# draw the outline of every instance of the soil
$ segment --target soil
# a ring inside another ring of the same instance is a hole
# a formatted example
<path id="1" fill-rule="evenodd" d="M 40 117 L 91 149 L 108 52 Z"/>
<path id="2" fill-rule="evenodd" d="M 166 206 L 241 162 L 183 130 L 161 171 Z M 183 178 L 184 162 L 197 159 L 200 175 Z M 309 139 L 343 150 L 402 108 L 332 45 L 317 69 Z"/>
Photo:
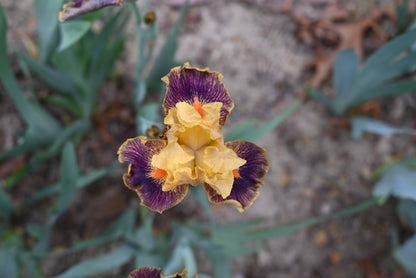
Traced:
<path id="1" fill-rule="evenodd" d="M 285 0 L 249 0 L 219 1 L 192 1 L 179 37 L 176 60 L 180 62 L 188 61 L 195 67 L 208 67 L 223 74 L 223 81 L 235 103 L 235 108 L 228 118 L 225 132 L 246 121 L 255 118 L 264 124 L 296 102 L 302 103 L 280 126 L 256 143 L 267 150 L 270 166 L 265 185 L 260 188 L 260 196 L 248 210 L 241 215 L 234 207 L 214 206 L 215 219 L 219 222 L 232 222 L 260 217 L 270 219 L 270 225 L 278 225 L 333 213 L 370 199 L 375 182 L 371 177 L 372 172 L 384 162 L 394 157 L 410 158 L 416 156 L 414 138 L 407 136 L 381 136 L 367 135 L 360 139 L 353 139 L 348 129 L 334 125 L 333 117 L 322 104 L 306 97 L 305 86 L 308 74 L 304 69 L 305 64 L 313 59 L 313 48 L 300 42 L 294 35 L 296 27 L 291 17 L 279 10 Z M 397 221 L 393 202 L 377 206 L 355 215 L 338 219 L 267 241 L 264 249 L 256 254 L 233 259 L 233 278 L 312 277 L 408 277 L 392 257 L 391 228 Z M 118 65 L 123 71 L 118 80 L 109 81 L 102 89 L 98 106 L 96 127 L 76 150 L 80 169 L 87 171 L 110 164 L 115 158 L 118 147 L 127 138 L 136 136 L 129 92 L 134 82 L 135 59 L 137 55 L 135 48 L 134 25 L 131 19 L 128 29 L 128 42 L 122 59 Z M 128 207 L 138 206 L 140 200 L 122 185 L 121 174 L 125 171 L 123 167 L 79 193 L 75 202 L 55 227 L 52 240 L 54 248 L 65 247 L 71 242 L 100 234 L 116 216 Z M 3 4 L 9 24 L 9 52 L 15 48 L 25 50 L 25 38 L 36 40 L 36 22 L 32 0 L 19 1 L 5 0 Z M 0 94 L 0 150 L 7 150 L 17 143 L 24 125 L 7 94 Z M 410 127 L 414 124 L 415 96 L 404 95 L 393 99 L 385 99 L 381 102 L 382 112 L 381 117 L 384 121 Z M 16 200 L 21 200 L 46 184 L 52 184 L 57 178 L 58 166 L 50 166 L 41 170 L 37 175 L 18 184 L 12 193 Z M 161 29 L 155 51 L 160 47 L 178 15 L 177 1 L 160 1 L 150 1 Z M 42 267 L 48 277 L 58 274 L 78 261 L 92 255 L 86 253 L 45 261 Z M 205 217 L 198 210 L 195 200 L 190 195 L 162 219 L 169 221 L 169 215 L 181 215 L 184 219 Z M 39 212 L 30 214 L 30 220 L 42 223 L 42 214 L 50 204 L 39 204 Z M 309 1 L 295 1 L 294 10 L 313 12 Z M 117 110 L 118 114 L 103 121 L 108 129 L 100 129 L 100 117 Z M 201 272 L 211 274 L 210 266 L 201 260 L 198 265 Z M 364 15 L 371 6 L 359 6 L 359 12 Z M 331 92 L 331 83 L 326 83 L 323 88 Z M 112 272 L 100 277 L 115 277 L 117 273 Z M 350 1 L 350 5 L 358 5 L 358 1 Z M 381 4 L 375 1 L 367 1 L 373 4 Z"/>

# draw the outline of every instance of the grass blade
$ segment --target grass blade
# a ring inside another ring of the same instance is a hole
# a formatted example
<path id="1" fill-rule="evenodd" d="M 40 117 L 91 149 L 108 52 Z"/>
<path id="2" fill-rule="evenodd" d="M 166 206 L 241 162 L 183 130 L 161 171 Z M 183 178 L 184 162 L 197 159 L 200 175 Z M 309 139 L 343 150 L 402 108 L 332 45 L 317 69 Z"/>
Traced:
<path id="1" fill-rule="evenodd" d="M 59 36 L 58 29 L 58 16 L 59 12 L 62 7 L 62 0 L 56 0 L 52 1 L 48 0 L 35 0 L 35 7 L 37 15 L 38 25 L 39 42 L 40 48 L 40 59 L 41 63 L 46 63 L 52 53 L 55 49 L 58 43 Z"/>
<path id="2" fill-rule="evenodd" d="M 260 139 L 270 132 L 275 128 L 293 112 L 299 105 L 299 103 L 295 103 L 283 112 L 267 123 L 259 127 L 255 127 L 250 129 L 246 129 L 244 132 L 240 132 L 239 136 L 242 136 L 237 139 L 242 140 L 254 142 Z"/>
<path id="3" fill-rule="evenodd" d="M 126 245 L 122 245 L 122 246 L 116 249 L 105 255 L 99 257 L 84 261 L 72 267 L 60 275 L 54 277 L 57 278 L 72 278 L 83 277 L 100 273 L 104 271 L 110 270 L 117 267 L 122 265 L 128 262 L 134 254 L 134 249 Z"/>
<path id="4" fill-rule="evenodd" d="M 148 77 L 148 87 L 150 91 L 159 92 L 162 87 L 162 83 L 161 78 L 165 75 L 176 65 L 174 61 L 174 57 L 177 47 L 177 38 L 179 34 L 179 31 L 185 17 L 189 2 L 189 0 L 186 0 L 182 6 L 180 12 L 179 17 L 176 23 L 171 32 L 167 38 L 165 43 L 160 51 L 159 56 L 157 57 L 153 67 Z"/>
<path id="5" fill-rule="evenodd" d="M 382 47 L 378 50 L 367 60 L 365 65 L 363 69 L 364 72 L 370 72 L 378 68 L 384 68 L 386 64 L 389 64 L 389 61 L 399 55 L 404 51 L 410 48 L 416 40 L 416 30 L 412 30 L 397 37 Z"/>

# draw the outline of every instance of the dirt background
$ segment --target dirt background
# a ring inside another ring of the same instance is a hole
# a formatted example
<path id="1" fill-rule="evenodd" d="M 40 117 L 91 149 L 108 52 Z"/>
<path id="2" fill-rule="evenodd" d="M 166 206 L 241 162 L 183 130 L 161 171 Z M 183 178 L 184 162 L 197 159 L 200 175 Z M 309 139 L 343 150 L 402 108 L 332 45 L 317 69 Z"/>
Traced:
<path id="1" fill-rule="evenodd" d="M 297 102 L 302 102 L 296 111 L 275 130 L 257 143 L 267 150 L 270 166 L 265 185 L 260 188 L 261 194 L 252 207 L 241 215 L 234 207 L 214 206 L 214 213 L 218 222 L 245 220 L 258 217 L 269 217 L 271 225 L 282 224 L 336 212 L 370 199 L 375 182 L 371 178 L 372 172 L 382 163 L 393 157 L 416 157 L 415 139 L 407 136 L 366 136 L 362 139 L 352 139 L 348 129 L 334 125 L 333 118 L 321 104 L 306 97 L 305 89 L 309 74 L 303 67 L 314 58 L 313 47 L 298 40 L 295 35 L 296 26 L 292 17 L 279 8 L 288 1 L 272 0 L 217 0 L 213 1 L 192 1 L 178 41 L 177 62 L 189 61 L 193 67 L 209 67 L 224 74 L 224 82 L 234 101 L 236 107 L 227 120 L 226 130 L 255 117 L 263 124 Z M 381 207 L 377 206 L 357 215 L 346 217 L 268 241 L 263 250 L 256 254 L 233 259 L 233 274 L 235 278 L 312 277 L 407 277 L 391 256 L 391 227 L 397 223 L 393 202 Z M 82 170 L 88 171 L 112 163 L 119 145 L 127 138 L 135 136 L 132 110 L 129 93 L 134 81 L 135 49 L 134 25 L 132 19 L 128 29 L 128 41 L 123 57 L 118 66 L 123 72 L 118 80 L 113 80 L 103 87 L 97 110 L 98 116 L 121 110 L 123 114 L 107 119 L 106 128 L 102 129 L 102 122 L 96 121 L 96 128 L 77 149 L 78 159 Z M 65 246 L 76 240 L 100 234 L 104 227 L 126 207 L 139 205 L 138 199 L 121 184 L 123 168 L 79 193 L 75 202 L 63 219 L 56 225 L 53 240 L 53 247 Z M 1 0 L 11 29 L 8 35 L 10 52 L 13 48 L 26 49 L 25 37 L 36 40 L 36 22 L 32 1 Z M 6 150 L 15 145 L 24 126 L 8 96 L 0 95 L 0 150 Z M 380 104 L 382 121 L 411 127 L 415 122 L 415 96 L 404 95 L 393 99 L 385 99 Z M 178 15 L 177 1 L 160 1 L 149 1 L 155 11 L 160 29 L 157 48 L 161 46 Z M 50 165 L 35 177 L 21 182 L 13 192 L 15 199 L 24 198 L 46 184 L 51 184 L 57 177 L 57 166 Z M 170 221 L 170 217 L 204 218 L 192 196 L 188 196 L 179 206 L 160 216 L 159 222 Z M 87 253 L 46 260 L 43 266 L 47 275 L 54 276 L 81 259 L 92 255 Z M 383 6 L 382 1 L 339 1 L 353 20 L 370 12 L 374 5 Z M 295 1 L 291 9 L 315 17 L 320 16 L 320 7 L 316 1 Z M 201 260 L 198 269 L 204 273 L 211 273 L 209 264 Z M 42 223 L 42 216 L 34 214 L 29 219 Z M 331 92 L 331 83 L 324 83 L 325 90 Z M 110 133 L 111 141 L 103 140 Z M 109 273 L 107 277 L 114 277 L 115 273 Z"/>

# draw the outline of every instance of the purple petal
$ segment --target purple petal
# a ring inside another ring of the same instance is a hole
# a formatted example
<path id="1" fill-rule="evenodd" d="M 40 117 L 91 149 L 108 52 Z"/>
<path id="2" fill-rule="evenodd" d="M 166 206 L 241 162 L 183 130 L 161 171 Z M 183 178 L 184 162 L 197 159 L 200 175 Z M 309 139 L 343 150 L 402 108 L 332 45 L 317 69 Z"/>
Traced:
<path id="1" fill-rule="evenodd" d="M 233 108 L 234 104 L 225 87 L 221 80 L 223 76 L 217 72 L 211 72 L 208 68 L 202 69 L 191 67 L 187 63 L 182 67 L 176 67 L 171 70 L 169 74 L 161 79 L 167 84 L 167 91 L 163 106 L 164 106 L 166 115 L 168 113 L 169 109 L 174 108 L 177 102 L 186 102 L 192 105 L 196 97 L 201 104 L 216 102 L 222 102 L 223 106 L 220 112 L 220 127 L 222 128 L 224 125 L 227 117 Z"/>
<path id="2" fill-rule="evenodd" d="M 250 207 L 259 194 L 258 187 L 259 183 L 264 184 L 264 179 L 269 167 L 265 150 L 252 143 L 244 141 L 233 141 L 226 143 L 226 146 L 236 152 L 237 155 L 247 161 L 244 165 L 237 169 L 240 177 L 235 178 L 230 195 L 224 199 L 211 187 L 207 184 L 203 185 L 208 194 L 209 200 L 213 203 L 229 203 L 235 205 L 241 213 L 247 208 Z"/>
<path id="3" fill-rule="evenodd" d="M 161 269 L 157 268 L 149 267 L 142 267 L 140 268 L 135 270 L 129 274 L 128 278 L 160 278 L 161 276 Z"/>
<path id="4" fill-rule="evenodd" d="M 137 269 L 130 273 L 131 274 L 127 277 L 130 278 L 186 278 L 186 273 L 187 273 L 186 269 L 182 272 L 169 275 L 166 276 L 161 273 L 161 269 L 160 268 L 148 267 L 142 267 L 138 269 Z M 194 275 L 195 278 L 198 278 L 198 276 Z"/>
<path id="5" fill-rule="evenodd" d="M 78 8 L 82 6 L 82 1 L 84 0 L 75 0 L 75 4 L 72 6 Z"/>
<path id="6" fill-rule="evenodd" d="M 62 22 L 77 16 L 97 10 L 107 6 L 119 6 L 123 4 L 123 0 L 88 0 L 90 1 L 75 0 L 75 2 L 70 2 L 64 5 L 62 10 L 59 14 L 59 20 Z"/>
<path id="7" fill-rule="evenodd" d="M 186 196 L 189 185 L 178 185 L 174 190 L 168 191 L 162 191 L 162 186 L 164 182 L 163 178 L 156 179 L 150 176 L 150 173 L 154 170 L 150 163 L 153 156 L 166 146 L 167 142 L 163 140 L 150 140 L 146 141 L 144 137 L 137 137 L 132 139 L 128 139 L 119 149 L 118 153 L 120 162 L 126 162 L 130 163 L 128 173 L 123 175 L 123 179 L 126 186 L 137 193 L 141 200 L 141 204 L 151 209 L 160 213 L 178 204 Z"/>

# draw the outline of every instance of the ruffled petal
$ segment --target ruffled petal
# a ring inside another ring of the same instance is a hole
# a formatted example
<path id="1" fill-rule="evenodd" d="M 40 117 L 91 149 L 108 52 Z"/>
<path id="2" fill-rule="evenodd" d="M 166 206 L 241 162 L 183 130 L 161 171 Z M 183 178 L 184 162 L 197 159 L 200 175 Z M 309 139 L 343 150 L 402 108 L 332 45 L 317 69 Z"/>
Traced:
<path id="1" fill-rule="evenodd" d="M 128 278 L 186 278 L 185 274 L 187 274 L 186 268 L 183 272 L 179 273 L 172 274 L 167 276 L 163 275 L 160 268 L 148 267 L 142 267 L 140 268 L 135 270 L 129 274 Z M 195 277 L 197 277 L 196 274 Z"/>
<path id="2" fill-rule="evenodd" d="M 196 152 L 196 162 L 198 173 L 205 183 L 209 184 L 222 198 L 226 198 L 230 195 L 234 181 L 233 170 L 237 169 L 246 163 L 246 160 L 239 157 L 234 151 L 226 147 L 222 142 L 222 145 L 214 145 L 203 148 Z"/>
<path id="3" fill-rule="evenodd" d="M 202 69 L 195 68 L 190 66 L 189 63 L 185 63 L 183 67 L 176 67 L 171 70 L 169 74 L 161 79 L 167 84 L 167 93 L 163 104 L 166 116 L 171 108 L 175 108 L 176 104 L 182 102 L 186 102 L 193 106 L 195 100 L 199 101 L 202 105 L 215 102 L 219 102 L 223 103 L 220 113 L 220 118 L 219 123 L 221 129 L 224 125 L 228 115 L 234 107 L 234 103 L 228 93 L 224 85 L 221 81 L 223 77 L 221 73 L 215 72 L 211 72 L 208 68 Z"/>
<path id="4" fill-rule="evenodd" d="M 246 161 L 246 163 L 237 169 L 231 191 L 230 195 L 226 198 L 222 198 L 220 194 L 208 184 L 204 182 L 204 187 L 208 194 L 209 200 L 213 203 L 229 203 L 237 207 L 240 212 L 243 212 L 246 208 L 250 207 L 259 194 L 258 187 L 259 187 L 258 183 L 264 184 L 264 179 L 269 167 L 265 150 L 252 143 L 244 141 L 233 141 L 225 144 L 225 146 L 233 150 L 238 156 Z"/>
<path id="5" fill-rule="evenodd" d="M 130 163 L 128 173 L 123 175 L 123 179 L 126 186 L 137 193 L 141 200 L 141 204 L 151 209 L 160 213 L 178 204 L 186 196 L 189 186 L 186 184 L 176 186 L 173 190 L 167 191 L 163 191 L 162 189 L 165 179 L 164 177 L 156 178 L 152 177 L 152 173 L 155 169 L 151 164 L 152 157 L 160 152 L 166 145 L 166 141 L 162 140 L 150 140 L 146 141 L 145 137 L 138 137 L 128 140 L 122 144 L 118 151 L 119 159 L 120 162 L 126 162 Z"/>

